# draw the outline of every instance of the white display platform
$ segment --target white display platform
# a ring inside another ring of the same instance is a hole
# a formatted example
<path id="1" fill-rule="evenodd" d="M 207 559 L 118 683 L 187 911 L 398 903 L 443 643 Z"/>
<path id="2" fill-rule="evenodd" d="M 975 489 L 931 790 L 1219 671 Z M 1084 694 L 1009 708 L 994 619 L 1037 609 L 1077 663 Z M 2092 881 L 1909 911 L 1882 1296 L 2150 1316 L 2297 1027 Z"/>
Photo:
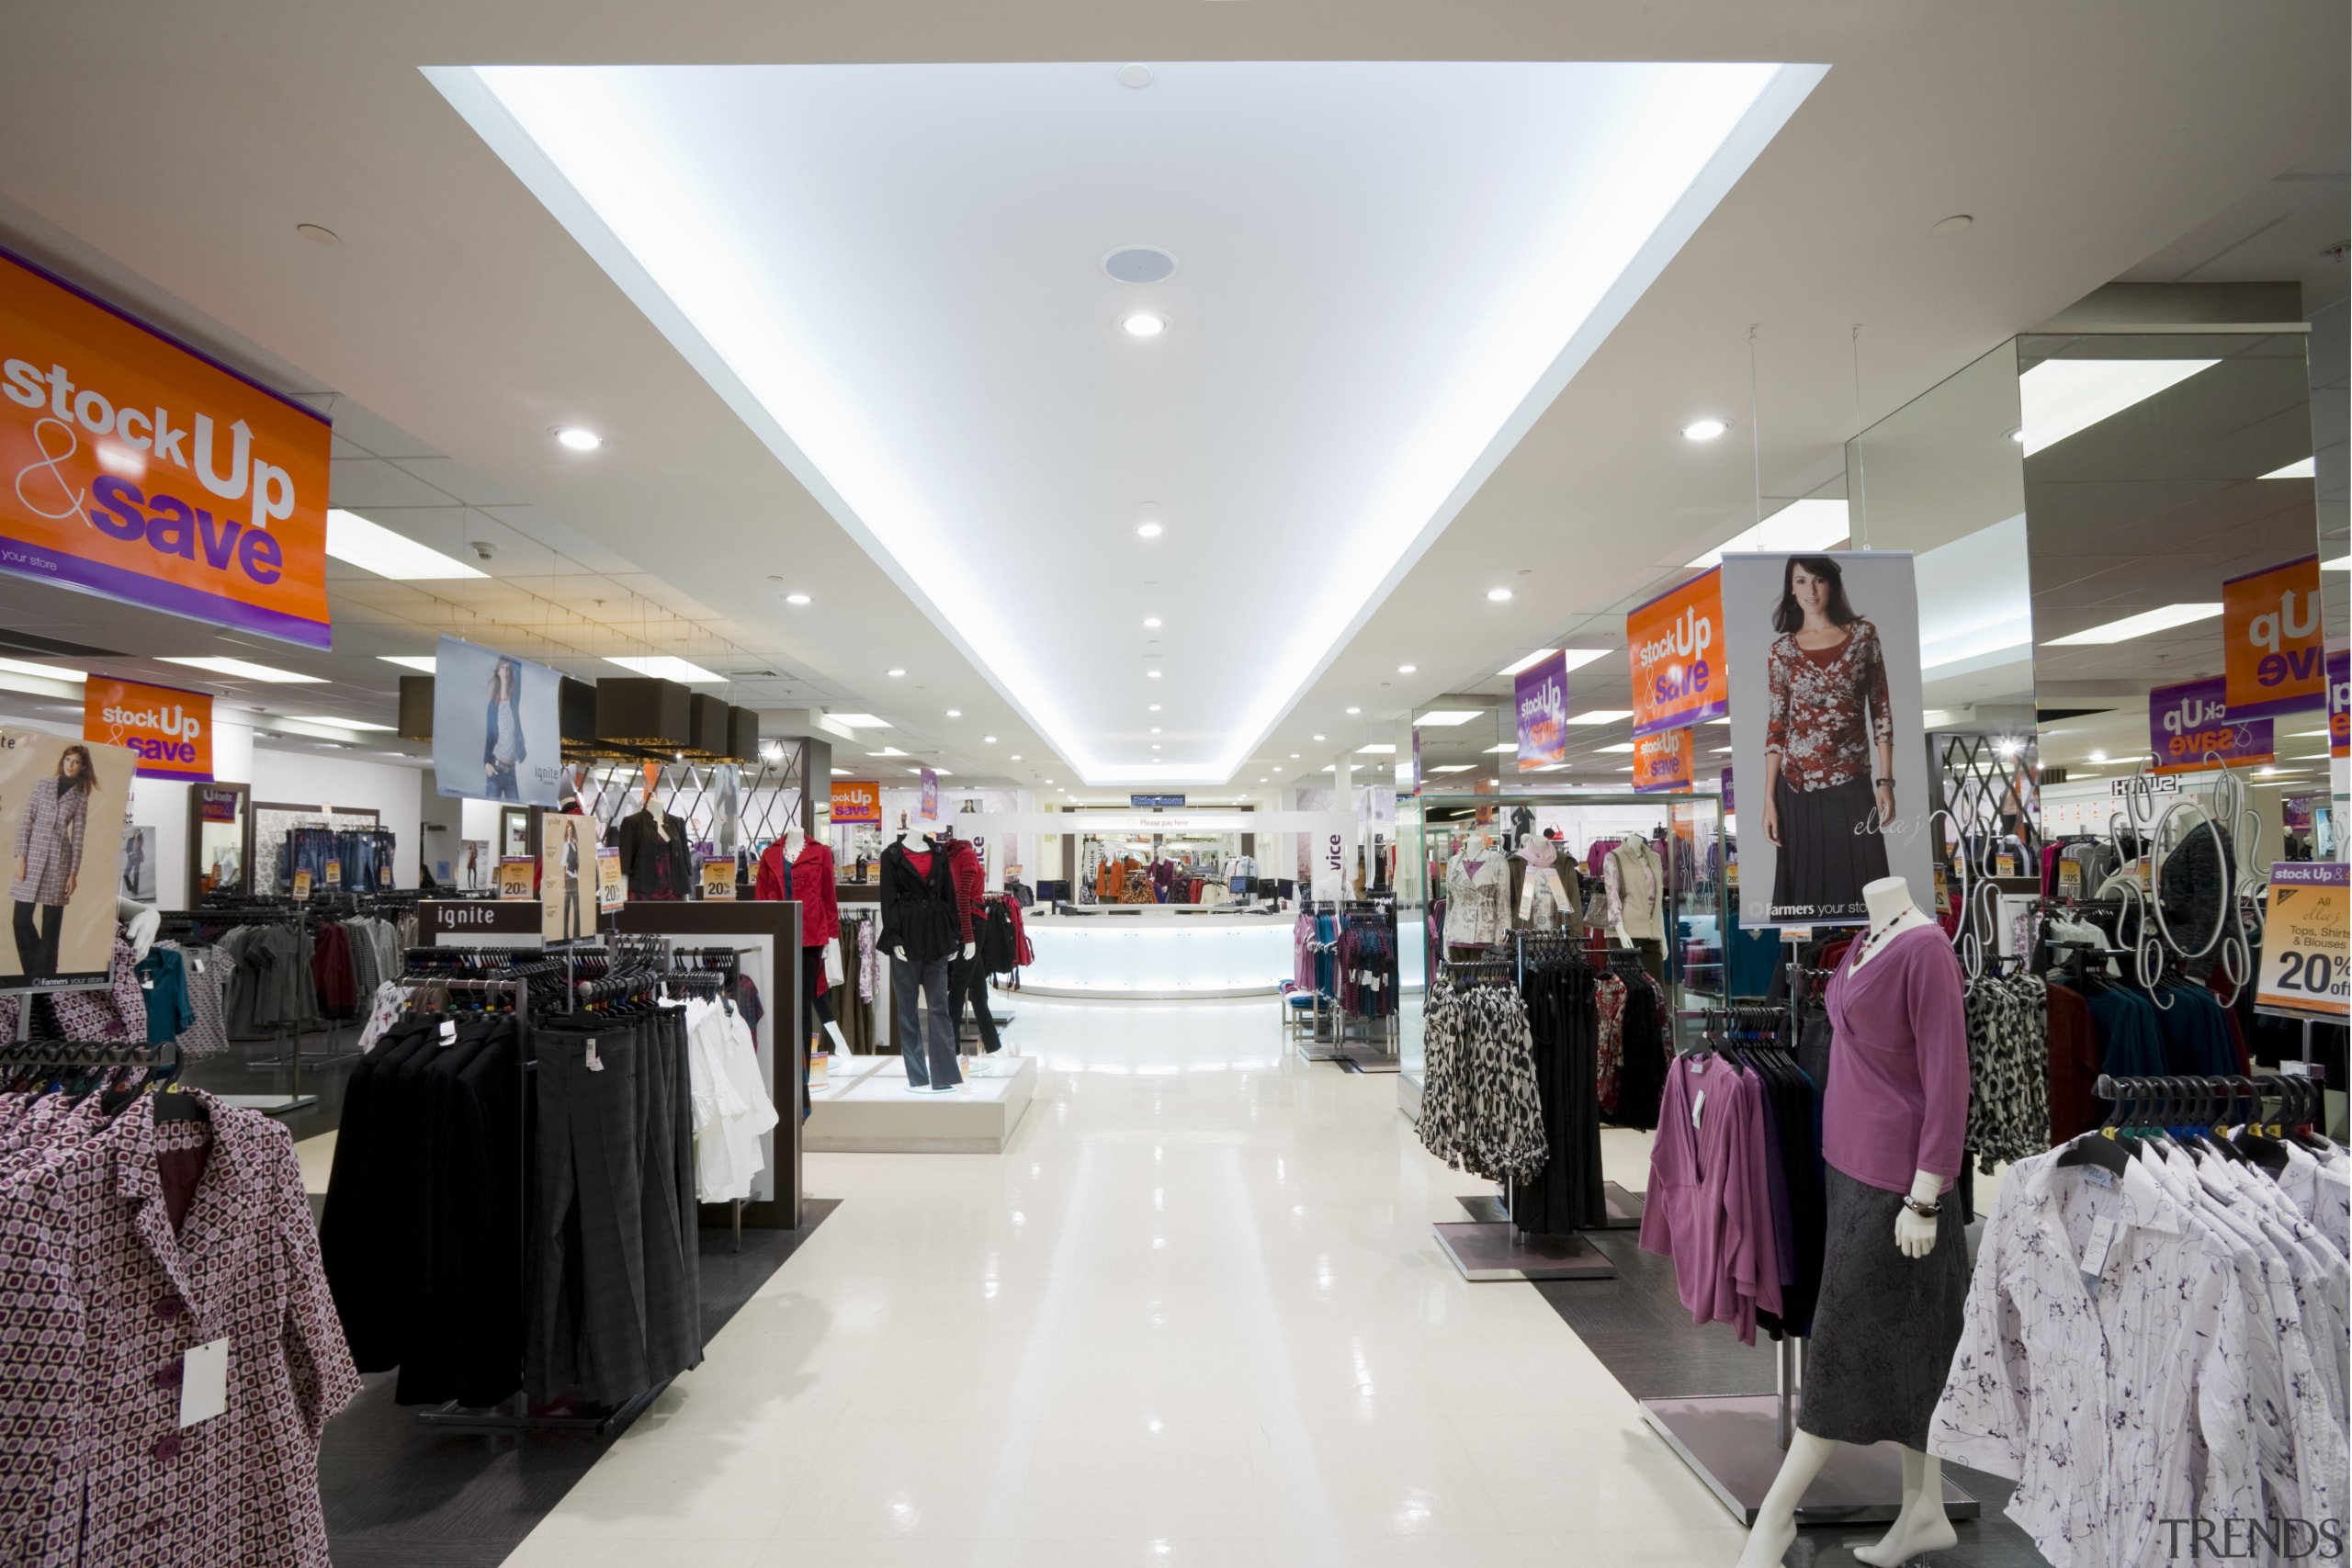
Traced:
<path id="1" fill-rule="evenodd" d="M 1034 1096 L 1037 1074 L 1035 1059 L 1001 1055 L 985 1059 L 985 1077 L 971 1076 L 952 1094 L 917 1093 L 909 1089 L 902 1057 L 894 1055 L 835 1056 L 826 1087 L 809 1095 L 810 1113 L 802 1132 L 803 1149 L 809 1152 L 999 1153 L 1004 1148 Z M 983 1059 L 963 1057 L 967 1075 Z"/>
<path id="2" fill-rule="evenodd" d="M 1207 998 L 1272 995 L 1295 970 L 1293 939 L 1295 917 L 1288 914 L 1250 914 L 1158 906 L 1107 907 L 1134 912 L 1033 918 L 1024 923 L 1035 959 L 1022 974 L 1021 995 L 1134 999 Z"/>

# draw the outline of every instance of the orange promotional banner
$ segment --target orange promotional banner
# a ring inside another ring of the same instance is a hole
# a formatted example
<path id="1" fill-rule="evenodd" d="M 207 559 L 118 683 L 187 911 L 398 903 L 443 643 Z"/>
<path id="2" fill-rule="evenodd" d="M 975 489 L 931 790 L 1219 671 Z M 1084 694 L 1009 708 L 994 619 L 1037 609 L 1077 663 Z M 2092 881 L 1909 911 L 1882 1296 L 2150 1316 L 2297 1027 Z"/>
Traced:
<path id="1" fill-rule="evenodd" d="M 1720 568 L 1713 569 L 1634 609 L 1627 616 L 1634 736 L 1639 737 L 1724 716 L 1728 710 L 1728 675 L 1720 651 L 1724 645 Z"/>
<path id="2" fill-rule="evenodd" d="M 323 570 L 330 450 L 329 423 L 22 261 L 0 251 L 0 570 L 321 649 L 332 646 Z"/>
<path id="3" fill-rule="evenodd" d="M 2245 719 L 2325 708 L 2328 705 L 2325 639 L 2321 611 L 2320 558 L 2315 554 L 2223 582 L 2226 704 L 2232 718 Z"/>
<path id="4" fill-rule="evenodd" d="M 831 784 L 831 822 L 835 825 L 855 824 L 879 825 L 882 819 L 878 782 L 837 781 Z"/>
<path id="5" fill-rule="evenodd" d="M 139 757 L 134 772 L 140 776 L 209 783 L 212 779 L 211 695 L 93 675 L 85 682 L 84 739 L 129 749 Z"/>
<path id="6" fill-rule="evenodd" d="M 1693 730 L 1688 728 L 1643 736 L 1634 741 L 1633 789 L 1641 793 L 1690 789 L 1693 773 Z"/>

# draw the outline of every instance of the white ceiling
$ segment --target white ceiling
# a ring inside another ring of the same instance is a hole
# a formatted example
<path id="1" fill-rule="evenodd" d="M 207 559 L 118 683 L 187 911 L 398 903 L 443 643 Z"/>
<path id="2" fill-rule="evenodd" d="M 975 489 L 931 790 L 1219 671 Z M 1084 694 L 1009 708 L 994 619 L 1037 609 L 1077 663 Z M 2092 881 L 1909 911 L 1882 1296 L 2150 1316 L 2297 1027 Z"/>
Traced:
<path id="1" fill-rule="evenodd" d="M 0 62 L 0 238 L 287 390 L 333 402 L 414 445 L 357 443 L 347 462 L 445 459 L 457 481 L 382 492 L 360 512 L 446 549 L 491 526 L 548 592 L 472 604 L 412 585 L 337 584 L 338 652 L 273 660 L 333 677 L 337 699 L 388 707 L 395 670 L 372 651 L 421 651 L 428 626 L 465 619 L 485 641 L 535 635 L 788 675 L 761 706 L 861 706 L 892 720 L 894 743 L 967 779 L 1075 779 L 970 654 L 817 498 L 420 73 L 462 62 L 833 64 L 1335 61 L 1816 61 L 1830 72 L 1437 537 L 1249 751 L 1236 781 L 1291 780 L 1368 739 L 1392 740 L 1414 704 L 1506 688 L 1491 672 L 1533 647 L 1621 647 L 1623 607 L 1788 497 L 1842 495 L 1842 442 L 1994 346 L 2120 275 L 2262 277 L 2342 232 L 2348 12 L 2337 0 L 2168 12 L 2162 26 L 2118 28 L 2110 12 L 2019 0 L 1953 7 L 1905 0 L 1697 0 L 1679 7 L 1532 7 L 1515 1 L 1293 0 L 1263 4 L 812 0 L 784 8 L 718 0 L 319 6 L 294 0 L 238 0 L 225 11 L 141 1 L 119 8 L 20 7 Z M 1133 574 L 1059 591 L 1042 539 L 1010 615 L 1022 639 L 1091 629 L 1086 660 L 1134 666 Z M 1222 639 L 1272 660 L 1301 605 L 1253 539 L 1216 554 L 1171 526 L 1168 560 L 1223 586 L 1267 581 L 1291 592 L 1251 618 L 1204 603 Z M 120 627 L 137 652 L 198 652 L 210 633 L 0 583 L 0 624 Z M 1571 677 L 1577 705 L 1623 706 L 1622 664 L 1604 659 Z M 585 457 L 555 447 L 548 428 L 579 422 L 611 438 Z M 1702 412 L 1731 416 L 1733 434 L 1702 448 L 1676 433 Z M 655 609 L 594 604 L 588 576 L 611 576 Z M 1103 243 L 1166 243 L 1199 276 L 1184 240 L 1148 229 Z M 343 236 L 332 250 L 295 237 L 305 221 Z M 1960 235 L 1931 231 L 1959 211 L 1976 220 Z"/>
<path id="2" fill-rule="evenodd" d="M 1724 64 L 1163 62 L 1131 85 L 1115 62 L 1070 64 L 499 68 L 432 73 L 435 84 L 744 419 L 1090 784 L 1223 781 L 1576 370 L 1821 77 L 1819 68 Z M 1177 257 L 1175 275 L 1150 285 L 1114 281 L 1102 258 L 1146 243 Z M 1172 326 L 1148 342 L 1121 331 L 1123 315 L 1148 309 Z M 1041 621 L 1024 609 L 1036 601 L 1094 608 Z"/>

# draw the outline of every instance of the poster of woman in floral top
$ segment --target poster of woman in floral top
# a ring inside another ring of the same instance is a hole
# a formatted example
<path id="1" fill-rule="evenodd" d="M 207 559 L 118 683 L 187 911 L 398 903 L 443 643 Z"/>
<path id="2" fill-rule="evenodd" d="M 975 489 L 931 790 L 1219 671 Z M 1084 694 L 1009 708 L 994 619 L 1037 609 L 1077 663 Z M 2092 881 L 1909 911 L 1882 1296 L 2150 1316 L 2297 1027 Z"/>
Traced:
<path id="1" fill-rule="evenodd" d="M 1806 556 L 1726 556 L 1723 581 L 1736 772 L 1761 778 L 1764 787 L 1740 824 L 1744 923 L 1837 923 L 1864 919 L 1863 886 L 1894 873 L 1907 876 L 1920 903 L 1932 903 L 1931 872 L 1921 826 L 1927 816 L 1916 588 L 1909 553 L 1852 551 Z"/>
<path id="2" fill-rule="evenodd" d="M 0 988 L 105 985 L 113 953 L 127 791 L 137 763 L 129 749 L 22 733 L 0 740 L 0 813 L 11 849 L 8 894 L 12 941 L 0 945 Z"/>

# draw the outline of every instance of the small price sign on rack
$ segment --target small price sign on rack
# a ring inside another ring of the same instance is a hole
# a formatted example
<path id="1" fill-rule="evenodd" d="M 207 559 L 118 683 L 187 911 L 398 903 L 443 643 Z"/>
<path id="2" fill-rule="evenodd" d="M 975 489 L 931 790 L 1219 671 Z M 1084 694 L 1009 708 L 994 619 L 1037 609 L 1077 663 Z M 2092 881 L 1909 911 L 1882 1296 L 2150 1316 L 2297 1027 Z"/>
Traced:
<path id="1" fill-rule="evenodd" d="M 2267 890 L 2263 942 L 2255 1004 L 2265 1010 L 2340 1021 L 2352 1015 L 2352 867 L 2342 863 L 2289 862 L 2274 863 Z"/>

